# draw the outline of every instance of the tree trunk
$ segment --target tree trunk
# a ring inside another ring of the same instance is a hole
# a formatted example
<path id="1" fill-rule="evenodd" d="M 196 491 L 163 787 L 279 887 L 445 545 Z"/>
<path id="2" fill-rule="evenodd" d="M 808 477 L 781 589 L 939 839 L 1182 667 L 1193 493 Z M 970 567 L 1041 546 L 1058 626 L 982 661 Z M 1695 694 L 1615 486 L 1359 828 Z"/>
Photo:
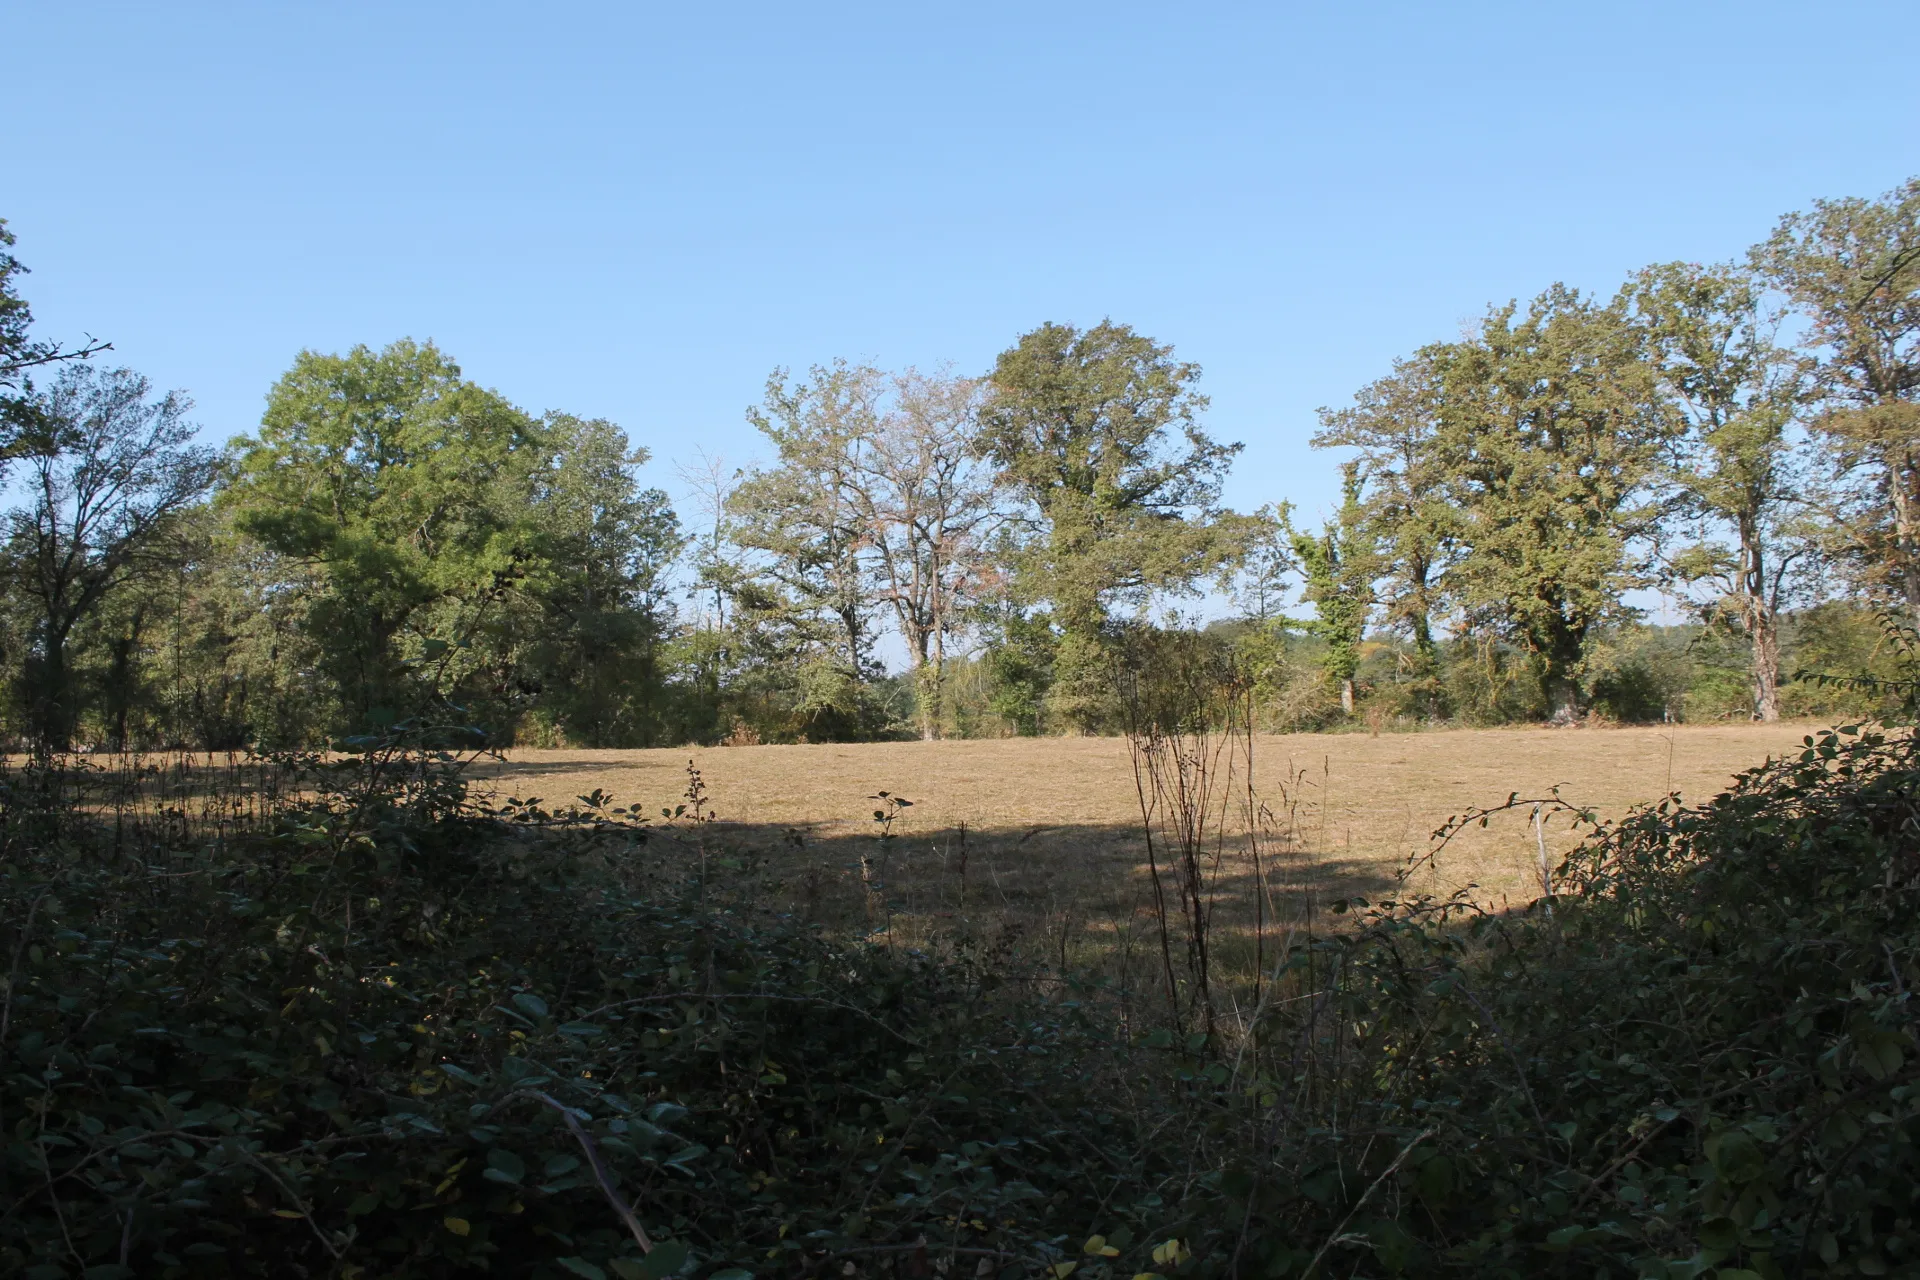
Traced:
<path id="1" fill-rule="evenodd" d="M 1575 724 L 1585 716 L 1586 708 L 1577 673 L 1583 654 L 1586 627 L 1577 625 L 1559 617 L 1547 626 L 1545 636 L 1536 633 L 1536 653 L 1542 664 L 1543 691 L 1547 699 L 1550 723 L 1561 726 Z"/>
<path id="2" fill-rule="evenodd" d="M 1340 701 L 1343 713 L 1346 717 L 1351 717 L 1355 710 L 1355 703 L 1354 680 L 1350 678 L 1345 678 L 1340 681 Z"/>
<path id="3" fill-rule="evenodd" d="M 1412 633 L 1416 657 L 1423 675 L 1431 673 L 1438 665 L 1437 647 L 1433 638 L 1430 619 L 1425 608 L 1414 611 L 1410 616 Z"/>
<path id="4" fill-rule="evenodd" d="M 939 740 L 943 732 L 944 710 L 944 653 L 943 632 L 936 626 L 933 635 L 933 651 L 929 660 L 928 693 L 928 708 L 925 722 L 927 740 Z"/>
<path id="5" fill-rule="evenodd" d="M 1564 667 L 1557 663 L 1549 663 L 1543 682 L 1548 705 L 1550 723 L 1557 725 L 1568 725 L 1576 723 L 1582 718 L 1583 711 L 1578 683 Z"/>
<path id="6" fill-rule="evenodd" d="M 1752 672 L 1755 716 L 1762 722 L 1776 722 L 1780 718 L 1779 695 L 1779 655 L 1777 629 L 1771 612 L 1763 609 L 1752 632 Z"/>
<path id="7" fill-rule="evenodd" d="M 1743 597 L 1744 623 L 1750 646 L 1754 716 L 1760 721 L 1770 723 L 1779 720 L 1779 657 L 1777 620 L 1768 598 L 1764 552 L 1757 522 L 1744 517 L 1739 523 L 1741 570 L 1740 588 Z"/>
<path id="8" fill-rule="evenodd" d="M 35 702 L 34 710 L 41 746 L 48 751 L 57 753 L 70 750 L 72 744 L 73 718 L 72 694 L 65 656 L 65 631 L 50 628 L 46 636 L 43 686 Z"/>
<path id="9" fill-rule="evenodd" d="M 939 707 L 935 676 L 930 663 L 928 651 L 930 636 L 927 630 L 916 627 L 908 636 L 909 664 L 916 701 L 921 741 L 932 741 L 938 737 Z"/>
<path id="10" fill-rule="evenodd" d="M 1908 608 L 1909 621 L 1920 622 L 1920 513 L 1916 513 L 1915 485 L 1920 478 L 1920 466 L 1910 450 L 1901 450 L 1897 456 L 1889 459 L 1886 467 L 1888 490 L 1893 504 L 1897 566 L 1900 587 Z"/>

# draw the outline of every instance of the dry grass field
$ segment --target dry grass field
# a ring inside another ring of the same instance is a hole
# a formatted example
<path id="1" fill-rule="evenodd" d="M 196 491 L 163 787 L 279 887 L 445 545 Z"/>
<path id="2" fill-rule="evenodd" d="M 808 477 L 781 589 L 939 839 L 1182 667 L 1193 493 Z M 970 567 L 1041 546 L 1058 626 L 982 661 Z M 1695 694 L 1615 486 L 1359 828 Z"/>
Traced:
<path id="1" fill-rule="evenodd" d="M 690 761 L 700 772 L 718 820 L 700 833 L 707 848 L 753 854 L 795 907 L 894 941 L 921 942 L 953 924 L 1040 931 L 1060 950 L 1129 935 L 1152 899 L 1133 772 L 1125 740 L 1059 738 L 616 751 L 520 751 L 477 772 L 501 796 L 538 797 L 559 808 L 598 788 L 653 815 L 681 801 Z M 1809 725 L 1537 729 L 1260 737 L 1255 743 L 1255 786 L 1274 818 L 1265 845 L 1270 920 L 1331 897 L 1392 892 L 1411 857 L 1426 851 L 1432 829 L 1461 810 L 1559 790 L 1568 801 L 1613 817 L 1676 790 L 1689 800 L 1708 799 L 1738 771 L 1798 746 Z M 1521 812 L 1469 831 L 1408 881 L 1415 892 L 1447 893 L 1471 885 L 1474 897 L 1496 908 L 1537 897 L 1535 836 Z M 1239 820 L 1231 813 L 1212 868 L 1222 927 L 1246 932 L 1254 883 Z M 883 790 L 908 798 L 889 844 L 878 841 L 872 796 Z M 1564 820 L 1548 829 L 1550 844 L 1565 849 L 1574 837 Z"/>

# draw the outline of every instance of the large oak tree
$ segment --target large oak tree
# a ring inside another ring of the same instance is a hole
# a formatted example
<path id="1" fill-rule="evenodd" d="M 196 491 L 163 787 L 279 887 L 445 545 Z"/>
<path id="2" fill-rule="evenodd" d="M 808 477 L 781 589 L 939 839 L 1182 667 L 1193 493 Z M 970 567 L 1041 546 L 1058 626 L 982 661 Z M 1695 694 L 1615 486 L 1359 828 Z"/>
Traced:
<path id="1" fill-rule="evenodd" d="M 1604 622 L 1629 615 L 1622 594 L 1645 581 L 1641 553 L 1661 514 L 1653 495 L 1659 464 L 1678 424 L 1663 400 L 1646 336 L 1619 300 L 1604 306 L 1558 284 L 1534 300 L 1524 313 L 1513 303 L 1491 312 L 1471 339 L 1426 350 L 1437 377 L 1440 438 L 1448 495 L 1459 510 L 1465 552 L 1448 574 L 1463 601 L 1481 619 L 1503 630 L 1536 660 L 1552 716 L 1563 722 L 1584 712 L 1582 669 L 1589 635 Z"/>
<path id="2" fill-rule="evenodd" d="M 1058 639 L 1048 705 L 1058 723 L 1082 731 L 1098 728 L 1111 716 L 1113 695 L 1106 630 L 1116 605 L 1144 602 L 1155 591 L 1184 591 L 1234 556 L 1244 529 L 1218 507 L 1222 481 L 1241 445 L 1216 442 L 1199 424 L 1208 399 L 1196 389 L 1200 367 L 1176 359 L 1171 348 L 1109 320 L 1084 330 L 1066 324 L 1042 324 L 1000 355 L 990 376 L 992 397 L 983 416 L 982 447 L 999 469 L 1004 483 L 1025 499 L 1032 533 L 1020 555 L 1016 579 L 1024 597 L 1047 604 Z"/>

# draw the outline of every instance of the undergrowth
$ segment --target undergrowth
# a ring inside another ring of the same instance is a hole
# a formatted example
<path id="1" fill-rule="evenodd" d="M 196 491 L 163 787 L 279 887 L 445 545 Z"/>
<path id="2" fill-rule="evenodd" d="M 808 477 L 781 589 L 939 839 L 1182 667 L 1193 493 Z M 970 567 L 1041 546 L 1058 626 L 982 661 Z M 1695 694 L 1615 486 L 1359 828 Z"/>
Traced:
<path id="1" fill-rule="evenodd" d="M 110 805 L 87 765 L 39 762 L 8 770 L 0 796 L 0 1136 L 0 1270 L 34 1277 L 217 1276 L 1038 1276 L 1756 1276 L 1920 1274 L 1912 1008 L 1920 879 L 1915 757 L 1908 737 L 1841 729 L 1748 774 L 1705 807 L 1659 806 L 1594 830 L 1531 911 L 1492 916 L 1457 898 L 1345 903 L 1347 927 L 1280 939 L 1256 1005 L 1211 1034 L 1185 1016 L 1190 990 L 1149 1003 L 1096 977 L 1045 976 L 1009 944 L 963 937 L 931 956 L 838 941 L 791 912 L 795 895 L 718 841 L 699 804 L 645 821 L 596 793 L 563 810 L 475 802 L 444 745 L 396 735 L 340 760 L 280 760 L 271 799 L 204 808 Z"/>

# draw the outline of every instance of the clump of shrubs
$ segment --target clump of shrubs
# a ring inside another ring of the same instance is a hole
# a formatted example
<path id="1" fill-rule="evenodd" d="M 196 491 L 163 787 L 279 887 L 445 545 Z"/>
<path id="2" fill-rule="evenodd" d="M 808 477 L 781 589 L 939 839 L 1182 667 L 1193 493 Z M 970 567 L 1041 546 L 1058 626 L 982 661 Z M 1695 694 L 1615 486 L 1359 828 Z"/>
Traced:
<path id="1" fill-rule="evenodd" d="M 1908 736 L 1847 729 L 1821 735 L 1697 809 L 1665 804 L 1593 831 L 1532 909 L 1497 916 L 1457 898 L 1344 903 L 1344 927 L 1299 932 L 1264 985 L 1202 1035 L 1163 992 L 1034 973 L 1015 946 L 957 941 L 935 957 L 834 940 L 787 913 L 782 885 L 687 814 L 645 822 L 596 793 L 564 808 L 476 803 L 443 753 L 370 748 L 344 764 L 300 760 L 303 782 L 252 822 L 127 821 L 84 802 L 86 780 L 50 766 L 9 770 L 0 797 L 0 1010 L 0 1271 L 33 1277 L 372 1276 L 977 1276 L 1747 1276 L 1904 1274 L 1920 1268 L 1920 1106 L 1912 998 L 1920 969 L 1920 767 Z"/>

